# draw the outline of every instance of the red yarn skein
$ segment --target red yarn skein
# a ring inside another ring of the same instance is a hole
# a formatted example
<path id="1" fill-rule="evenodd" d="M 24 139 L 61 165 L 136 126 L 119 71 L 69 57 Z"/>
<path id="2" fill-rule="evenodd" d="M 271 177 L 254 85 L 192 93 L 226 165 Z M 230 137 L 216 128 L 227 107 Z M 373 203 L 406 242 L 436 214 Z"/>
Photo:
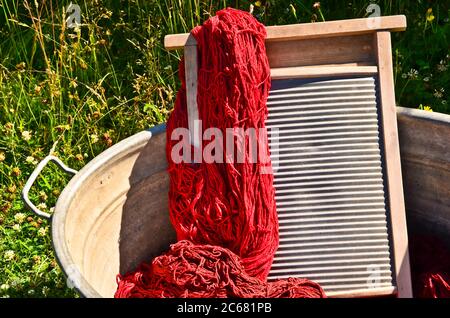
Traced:
<path id="1" fill-rule="evenodd" d="M 245 154 L 244 163 L 226 162 L 226 151 L 223 152 L 223 163 L 176 163 L 171 156 L 172 148 L 180 141 L 171 139 L 173 129 L 180 127 L 187 127 L 186 88 L 184 76 L 183 63 L 180 63 L 180 75 L 182 86 L 177 95 L 176 104 L 167 124 L 167 155 L 170 178 L 169 207 L 171 221 L 176 231 L 178 240 L 189 240 L 196 244 L 210 244 L 228 248 L 242 258 L 242 262 L 248 274 L 264 280 L 268 275 L 278 243 L 278 222 L 274 198 L 273 175 L 262 172 L 261 166 L 270 166 L 268 143 L 258 138 L 258 163 L 252 163 L 250 159 L 251 154 L 249 149 L 235 139 L 234 146 Z M 198 44 L 198 89 L 197 98 L 199 114 L 203 131 L 211 127 L 219 128 L 225 137 L 227 128 L 240 128 L 245 130 L 249 128 L 264 129 L 267 112 L 266 102 L 270 87 L 270 69 L 265 49 L 266 28 L 249 13 L 233 9 L 224 9 L 191 32 Z M 210 142 L 203 140 L 203 146 Z"/>
<path id="2" fill-rule="evenodd" d="M 278 245 L 278 221 L 275 204 L 273 181 L 273 175 L 265 173 L 271 170 L 267 134 L 264 129 L 267 112 L 266 102 L 270 86 L 270 70 L 264 44 L 266 34 L 264 26 L 255 20 L 249 13 L 232 9 L 224 9 L 191 32 L 197 41 L 199 53 L 198 88 L 197 98 L 199 115 L 203 131 L 209 128 L 218 128 L 225 137 L 227 128 L 254 129 L 263 129 L 263 138 L 257 138 L 257 163 L 249 159 L 255 154 L 240 139 L 232 140 L 237 153 L 244 154 L 243 162 L 227 161 L 227 151 L 222 152 L 222 162 L 207 163 L 177 162 L 172 156 L 172 152 L 179 141 L 171 138 L 175 129 L 182 127 L 187 128 L 186 86 L 184 72 L 184 62 L 180 63 L 180 78 L 183 85 L 178 92 L 175 106 L 167 125 L 167 156 L 170 179 L 169 211 L 172 224 L 176 231 L 179 242 L 171 246 L 168 252 L 156 258 L 149 264 L 143 264 L 133 273 L 118 276 L 118 288 L 114 297 L 286 297 L 309 298 L 326 297 L 320 285 L 306 279 L 294 278 L 265 283 Z M 195 150 L 189 146 L 191 153 Z"/>

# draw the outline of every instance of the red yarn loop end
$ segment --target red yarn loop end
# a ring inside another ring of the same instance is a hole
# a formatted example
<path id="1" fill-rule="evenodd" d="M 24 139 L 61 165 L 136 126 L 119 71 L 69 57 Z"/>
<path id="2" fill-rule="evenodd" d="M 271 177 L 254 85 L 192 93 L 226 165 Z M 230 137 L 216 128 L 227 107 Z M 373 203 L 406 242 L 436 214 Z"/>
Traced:
<path id="1" fill-rule="evenodd" d="M 173 244 L 168 252 L 154 259 L 150 265 L 142 264 L 136 272 L 118 277 L 118 289 L 115 295 L 116 298 L 142 298 L 146 297 L 171 298 L 222 298 L 227 297 L 236 298 L 325 298 L 325 293 L 319 285 L 305 279 L 293 278 L 271 282 L 264 282 L 257 278 L 250 276 L 246 271 L 239 257 L 227 249 L 218 246 L 206 245 L 197 245 L 185 240 Z"/>
<path id="2" fill-rule="evenodd" d="M 425 298 L 450 298 L 450 250 L 446 244 L 436 237 L 432 236 L 417 235 L 412 237 L 410 240 L 411 264 L 414 292 L 414 297 Z"/>

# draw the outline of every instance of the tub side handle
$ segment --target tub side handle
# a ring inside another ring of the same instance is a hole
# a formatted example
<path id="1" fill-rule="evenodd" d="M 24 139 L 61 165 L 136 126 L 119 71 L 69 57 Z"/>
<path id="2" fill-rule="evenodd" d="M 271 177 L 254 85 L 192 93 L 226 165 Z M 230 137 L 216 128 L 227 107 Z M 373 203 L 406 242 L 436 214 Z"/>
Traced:
<path id="1" fill-rule="evenodd" d="M 45 168 L 50 161 L 54 162 L 59 168 L 65 172 L 70 175 L 76 175 L 77 171 L 68 167 L 58 158 L 52 155 L 46 157 L 38 164 L 33 172 L 28 179 L 22 191 L 22 198 L 24 202 L 26 207 L 28 208 L 34 213 L 39 216 L 47 219 L 51 219 L 51 214 L 44 212 L 39 209 L 33 204 L 29 198 L 29 192 L 31 188 L 43 169 Z"/>

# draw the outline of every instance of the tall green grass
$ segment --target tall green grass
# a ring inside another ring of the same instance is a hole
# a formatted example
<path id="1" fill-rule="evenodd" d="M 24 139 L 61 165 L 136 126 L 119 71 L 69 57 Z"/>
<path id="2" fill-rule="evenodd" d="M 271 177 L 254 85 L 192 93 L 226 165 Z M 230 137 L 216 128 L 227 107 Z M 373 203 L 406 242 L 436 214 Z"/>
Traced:
<path id="1" fill-rule="evenodd" d="M 181 0 L 71 0 L 81 6 L 82 24 L 78 29 L 67 29 L 65 22 L 65 8 L 71 1 L 0 0 L 0 297 L 42 297 L 49 296 L 72 297 L 76 294 L 66 286 L 65 280 L 55 261 L 50 242 L 48 222 L 32 215 L 24 209 L 19 194 L 26 180 L 38 161 L 53 152 L 74 169 L 79 169 L 95 156 L 121 139 L 166 120 L 172 107 L 179 83 L 177 72 L 180 52 L 167 52 L 163 47 L 163 38 L 165 34 L 187 32 L 222 8 L 229 6 L 246 10 L 253 4 L 253 14 L 261 21 L 268 25 L 365 17 L 368 1 L 322 1 L 320 11 L 313 7 L 314 1 L 286 0 L 271 1 Z M 450 77 L 448 67 L 450 59 L 448 55 L 450 30 L 448 1 L 384 1 L 374 1 L 379 4 L 383 15 L 406 14 L 408 19 L 408 30 L 403 34 L 395 34 L 393 39 L 396 88 L 398 104 L 410 107 L 429 106 L 435 111 L 450 113 L 448 102 Z M 49 213 L 68 178 L 52 166 L 44 171 L 33 190 L 31 199 Z"/>

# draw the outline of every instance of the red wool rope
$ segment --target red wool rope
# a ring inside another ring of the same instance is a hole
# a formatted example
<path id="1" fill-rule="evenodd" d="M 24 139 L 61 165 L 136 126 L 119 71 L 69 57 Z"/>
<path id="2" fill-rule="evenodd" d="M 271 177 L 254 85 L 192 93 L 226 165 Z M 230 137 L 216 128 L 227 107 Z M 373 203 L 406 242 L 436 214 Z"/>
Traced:
<path id="1" fill-rule="evenodd" d="M 421 298 L 450 298 L 450 250 L 438 238 L 430 236 L 414 236 L 410 241 L 412 276 L 413 280 L 414 296 Z"/>
<path id="2" fill-rule="evenodd" d="M 171 246 L 170 250 L 165 254 L 154 259 L 150 265 L 142 264 L 136 272 L 119 278 L 119 287 L 115 295 L 116 298 L 203 298 L 207 297 L 216 298 L 235 297 L 242 298 L 313 298 L 326 297 L 320 286 L 306 279 L 294 278 L 267 283 L 249 275 L 245 271 L 239 257 L 227 249 L 221 247 L 209 245 L 195 245 L 188 241 L 181 241 Z"/>
<path id="3" fill-rule="evenodd" d="M 178 140 L 171 141 L 172 131 L 179 127 L 187 127 L 186 93 L 181 62 L 182 87 L 178 93 L 176 104 L 167 124 L 167 155 L 170 177 L 169 208 L 171 220 L 179 240 L 187 239 L 197 244 L 205 244 L 218 245 L 229 249 L 241 257 L 246 270 L 250 275 L 263 279 L 267 277 L 278 243 L 278 222 L 274 198 L 273 175 L 261 173 L 261 164 L 250 163 L 250 149 L 242 149 L 242 144 L 235 141 L 234 146 L 246 154 L 244 163 L 175 163 L 171 155 L 172 149 Z M 198 88 L 197 97 L 199 117 L 202 121 L 203 132 L 210 127 L 218 128 L 226 136 L 226 128 L 264 128 L 267 114 L 266 102 L 270 87 L 270 70 L 265 50 L 266 29 L 249 13 L 233 9 L 224 9 L 191 32 L 197 41 L 198 49 Z M 258 145 L 268 157 L 269 150 L 267 142 L 263 144 L 258 139 Z M 258 162 L 264 162 L 264 158 L 258 156 Z M 211 141 L 203 141 L 204 147 Z M 223 151 L 223 162 L 227 153 Z"/>
<path id="4" fill-rule="evenodd" d="M 168 170 L 170 178 L 169 205 L 170 218 L 179 242 L 173 245 L 167 253 L 154 259 L 151 264 L 143 264 L 133 273 L 118 277 L 118 288 L 114 297 L 326 297 L 320 285 L 304 279 L 292 278 L 269 283 L 265 282 L 278 246 L 278 221 L 274 198 L 273 175 L 262 172 L 261 167 L 270 168 L 269 149 L 266 135 L 257 140 L 258 152 L 257 163 L 252 163 L 250 149 L 241 141 L 234 140 L 235 153 L 244 153 L 243 163 L 226 162 L 227 152 L 223 151 L 223 163 L 209 163 L 175 162 L 171 152 L 179 140 L 171 140 L 172 132 L 179 127 L 188 128 L 184 66 L 183 61 L 180 65 L 180 77 L 182 86 L 178 93 L 174 109 L 167 124 L 167 148 Z M 197 103 L 203 131 L 210 127 L 218 128 L 225 137 L 227 128 L 264 128 L 267 115 L 266 101 L 270 87 L 270 70 L 264 44 L 266 33 L 264 26 L 255 20 L 251 14 L 233 9 L 224 9 L 192 31 L 198 46 L 198 82 Z M 209 144 L 203 140 L 203 146 Z"/>

